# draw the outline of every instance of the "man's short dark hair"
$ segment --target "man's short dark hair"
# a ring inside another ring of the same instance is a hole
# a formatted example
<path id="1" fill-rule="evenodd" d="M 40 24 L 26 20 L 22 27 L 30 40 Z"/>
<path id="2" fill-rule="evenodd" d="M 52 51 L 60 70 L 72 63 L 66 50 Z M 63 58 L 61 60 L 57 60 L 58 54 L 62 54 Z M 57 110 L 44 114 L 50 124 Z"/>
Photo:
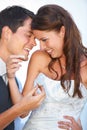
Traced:
<path id="1" fill-rule="evenodd" d="M 8 26 L 12 31 L 13 32 L 15 33 L 18 27 L 23 26 L 24 21 L 28 19 L 28 18 L 32 18 L 33 20 L 34 16 L 34 13 L 31 11 L 22 7 L 18 6 L 11 6 L 4 9 L 5 10 L 0 11 L 0 36 L 1 38 L 2 29 L 4 26 Z"/>

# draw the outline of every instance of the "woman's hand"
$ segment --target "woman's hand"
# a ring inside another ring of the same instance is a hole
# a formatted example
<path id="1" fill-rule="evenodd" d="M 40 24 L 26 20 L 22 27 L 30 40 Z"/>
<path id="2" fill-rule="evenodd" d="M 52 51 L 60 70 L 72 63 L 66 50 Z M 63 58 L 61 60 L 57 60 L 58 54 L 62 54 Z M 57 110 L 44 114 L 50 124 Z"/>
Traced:
<path id="1" fill-rule="evenodd" d="M 64 116 L 65 119 L 67 119 L 67 121 L 59 121 L 58 123 L 58 127 L 62 129 L 71 130 L 82 130 L 82 128 L 79 120 L 79 122 L 76 122 L 74 118 L 71 116 Z"/>

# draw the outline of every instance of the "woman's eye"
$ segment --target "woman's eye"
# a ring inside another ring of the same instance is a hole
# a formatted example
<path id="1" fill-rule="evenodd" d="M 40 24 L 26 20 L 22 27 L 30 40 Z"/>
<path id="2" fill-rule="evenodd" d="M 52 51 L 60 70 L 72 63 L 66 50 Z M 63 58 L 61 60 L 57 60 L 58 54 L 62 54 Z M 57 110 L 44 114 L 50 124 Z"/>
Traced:
<path id="1" fill-rule="evenodd" d="M 30 39 L 32 35 L 28 35 L 28 36 Z"/>
<path id="2" fill-rule="evenodd" d="M 43 42 L 46 42 L 48 40 L 46 39 L 42 39 Z"/>

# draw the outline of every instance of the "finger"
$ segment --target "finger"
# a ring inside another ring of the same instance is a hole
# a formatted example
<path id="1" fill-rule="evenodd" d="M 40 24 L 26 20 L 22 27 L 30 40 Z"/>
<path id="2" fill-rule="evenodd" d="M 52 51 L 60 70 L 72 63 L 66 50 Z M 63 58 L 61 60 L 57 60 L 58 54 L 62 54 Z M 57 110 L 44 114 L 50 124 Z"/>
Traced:
<path id="1" fill-rule="evenodd" d="M 29 93 L 29 95 L 34 95 L 36 91 L 38 88 L 38 86 L 33 88 L 32 89 Z"/>
<path id="2" fill-rule="evenodd" d="M 70 122 L 60 121 L 58 123 L 58 127 L 60 128 L 67 129 L 67 130 L 71 128 L 72 128 L 72 124 Z"/>
<path id="3" fill-rule="evenodd" d="M 9 56 L 6 62 L 7 67 L 8 66 L 14 64 L 14 63 L 18 63 L 24 60 L 26 58 L 24 56 L 20 55 L 10 55 L 10 58 Z"/>
<path id="4" fill-rule="evenodd" d="M 39 89 L 42 91 L 44 91 L 43 86 L 38 84 L 37 84 Z"/>
<path id="5" fill-rule="evenodd" d="M 36 97 L 39 102 L 40 105 L 44 99 L 46 95 L 45 91 L 43 87 L 39 85 L 37 85 L 37 89 L 34 94 L 35 97 L 36 95 Z"/>
<path id="6" fill-rule="evenodd" d="M 67 121 L 59 121 L 58 124 L 66 125 L 71 127 L 72 123 Z"/>
<path id="7" fill-rule="evenodd" d="M 39 100 L 40 104 L 41 104 L 43 100 L 44 100 L 46 96 L 45 91 L 42 92 L 36 95 L 37 100 Z"/>
<path id="8" fill-rule="evenodd" d="M 73 116 L 64 116 L 65 119 L 70 120 L 73 124 L 75 121 L 75 120 Z"/>
<path id="9" fill-rule="evenodd" d="M 42 94 L 39 98 L 40 105 L 42 103 L 45 98 L 45 93 L 43 96 Z"/>
<path id="10" fill-rule="evenodd" d="M 41 103 L 44 99 L 46 94 L 45 93 L 44 89 L 41 87 L 42 91 L 41 89 L 41 93 L 37 93 L 38 87 L 37 85 L 36 87 L 32 88 L 32 89 L 29 93 L 29 95 L 35 96 L 35 97 L 37 101 L 37 102 Z"/>
<path id="11" fill-rule="evenodd" d="M 43 93 L 45 93 L 45 90 L 43 86 L 38 84 L 37 83 L 39 90 Z"/>
<path id="12" fill-rule="evenodd" d="M 25 56 L 23 55 L 10 55 L 10 58 L 20 59 L 21 60 L 25 60 Z"/>
<path id="13" fill-rule="evenodd" d="M 58 129 L 59 128 L 66 130 L 70 130 L 71 128 L 66 127 L 68 126 L 58 125 Z"/>
<path id="14" fill-rule="evenodd" d="M 46 94 L 44 89 L 41 85 L 40 88 L 38 88 L 34 95 L 35 96 L 39 96 L 41 99 L 42 95 L 43 97 L 47 95 Z"/>
<path id="15" fill-rule="evenodd" d="M 20 60 L 16 57 L 18 56 L 12 55 L 10 55 L 7 60 L 7 63 L 10 63 L 14 60 L 12 59 Z"/>
<path id="16" fill-rule="evenodd" d="M 6 66 L 7 71 L 11 70 L 15 68 L 20 68 L 21 66 L 22 65 L 18 63 L 20 62 L 9 62 L 11 63 L 7 63 Z"/>
<path id="17" fill-rule="evenodd" d="M 15 77 L 16 72 L 19 70 L 19 67 L 17 68 L 7 70 L 7 76 L 8 78 L 12 78 Z"/>
<path id="18" fill-rule="evenodd" d="M 10 61 L 7 61 L 6 65 L 7 63 L 7 66 L 17 63 L 20 63 L 20 59 L 10 59 Z"/>
<path id="19" fill-rule="evenodd" d="M 17 68 L 20 68 L 21 66 L 21 64 L 18 64 L 17 63 L 7 66 L 7 71 Z"/>
<path id="20" fill-rule="evenodd" d="M 12 74 L 19 70 L 19 67 L 16 67 L 16 68 L 8 70 L 7 73 L 8 74 Z"/>

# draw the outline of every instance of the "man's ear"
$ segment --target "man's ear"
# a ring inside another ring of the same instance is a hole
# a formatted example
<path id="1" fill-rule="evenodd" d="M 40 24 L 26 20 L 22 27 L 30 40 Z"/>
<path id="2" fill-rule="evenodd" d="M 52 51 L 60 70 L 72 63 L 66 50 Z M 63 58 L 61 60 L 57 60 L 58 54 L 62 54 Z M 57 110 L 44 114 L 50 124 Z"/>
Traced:
<path id="1" fill-rule="evenodd" d="M 2 32 L 1 37 L 7 40 L 8 40 L 12 33 L 11 29 L 7 26 L 5 26 L 2 28 Z"/>

